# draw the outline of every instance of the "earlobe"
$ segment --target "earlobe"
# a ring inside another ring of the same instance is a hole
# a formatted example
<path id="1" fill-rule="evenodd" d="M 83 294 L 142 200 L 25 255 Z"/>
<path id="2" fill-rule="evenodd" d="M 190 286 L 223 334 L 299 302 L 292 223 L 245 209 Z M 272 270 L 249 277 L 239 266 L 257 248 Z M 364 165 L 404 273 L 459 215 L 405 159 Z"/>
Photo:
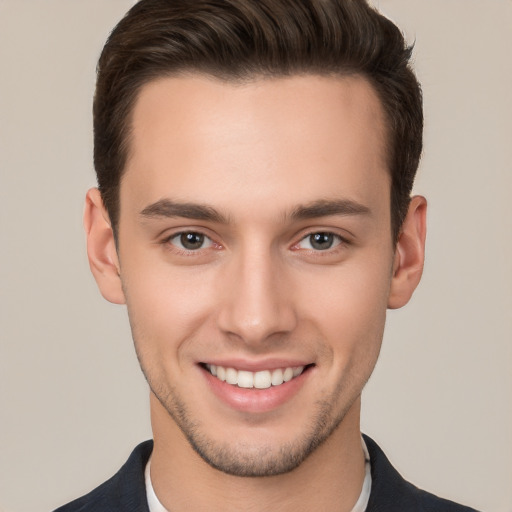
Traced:
<path id="1" fill-rule="evenodd" d="M 84 227 L 86 232 L 88 257 L 91 270 L 103 297 L 110 302 L 123 305 L 125 301 L 120 275 L 120 268 L 113 231 L 98 188 L 94 188 L 87 191 L 84 215 Z"/>
<path id="2" fill-rule="evenodd" d="M 404 220 L 396 248 L 390 291 L 387 308 L 394 309 L 404 306 L 410 299 L 420 281 L 423 270 L 424 261 L 426 230 L 426 213 L 427 203 L 425 198 L 421 196 L 414 196 L 411 200 L 406 218 Z"/>

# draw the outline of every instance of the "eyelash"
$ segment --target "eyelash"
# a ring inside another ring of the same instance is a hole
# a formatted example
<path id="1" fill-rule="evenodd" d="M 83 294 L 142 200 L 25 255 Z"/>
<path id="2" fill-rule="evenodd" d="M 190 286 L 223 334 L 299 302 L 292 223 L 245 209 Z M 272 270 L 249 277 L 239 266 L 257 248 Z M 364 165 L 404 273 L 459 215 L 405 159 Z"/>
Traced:
<path id="1" fill-rule="evenodd" d="M 202 250 L 207 249 L 211 247 L 218 249 L 222 246 L 213 241 L 211 237 L 199 231 L 191 230 L 174 233 L 166 238 L 161 242 L 171 250 L 187 256 L 192 256 L 198 254 Z M 201 246 L 196 249 L 188 249 L 185 247 L 183 247 L 183 243 L 181 242 L 182 247 L 177 246 L 176 244 L 172 243 L 173 240 L 178 239 L 186 235 L 190 236 L 193 235 L 203 238 L 204 242 L 208 242 L 208 246 L 206 247 Z"/>
<path id="2" fill-rule="evenodd" d="M 306 251 L 320 257 L 324 255 L 331 255 L 344 247 L 350 245 L 350 241 L 340 235 L 330 231 L 324 230 L 311 231 L 303 235 L 298 242 L 292 245 L 291 249 L 295 251 Z M 204 250 L 210 248 L 217 249 L 221 249 L 222 245 L 215 242 L 211 237 L 200 231 L 191 230 L 176 232 L 165 238 L 162 242 L 168 249 L 184 256 L 193 256 L 197 255 Z M 200 247 L 193 249 L 188 249 L 183 246 L 183 242 L 179 240 L 181 247 L 171 241 L 179 239 L 185 235 L 190 236 L 194 235 L 203 239 Z M 334 238 L 333 245 L 324 249 L 316 249 L 311 246 L 311 237 L 316 235 L 326 236 Z M 310 248 L 300 248 L 299 245 L 308 239 Z M 203 246 L 204 242 L 209 244 L 205 247 Z"/>
<path id="3" fill-rule="evenodd" d="M 337 234 L 329 231 L 312 231 L 307 234 L 300 239 L 298 243 L 293 246 L 292 245 L 292 249 L 301 250 L 306 250 L 314 253 L 320 255 L 323 253 L 327 254 L 331 254 L 337 250 L 340 246 L 344 245 L 348 245 L 349 241 Z M 313 243 L 323 243 L 320 241 L 313 242 L 312 237 L 330 237 L 332 242 L 330 246 L 323 249 L 316 249 L 313 247 Z M 310 247 L 302 249 L 298 246 L 304 242 L 308 242 Z"/>

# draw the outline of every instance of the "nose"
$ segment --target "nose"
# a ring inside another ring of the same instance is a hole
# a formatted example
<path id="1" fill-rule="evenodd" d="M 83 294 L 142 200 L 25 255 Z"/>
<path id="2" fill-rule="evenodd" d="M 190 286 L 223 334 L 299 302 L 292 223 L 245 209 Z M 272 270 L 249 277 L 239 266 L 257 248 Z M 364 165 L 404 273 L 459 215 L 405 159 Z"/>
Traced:
<path id="1" fill-rule="evenodd" d="M 221 308 L 218 315 L 218 326 L 224 333 L 238 338 L 248 345 L 260 345 L 265 342 L 290 333 L 295 328 L 297 321 L 293 298 L 293 293 L 282 262 L 269 251 L 246 251 L 242 254 L 233 257 L 223 276 L 223 281 L 220 285 L 222 292 Z"/>

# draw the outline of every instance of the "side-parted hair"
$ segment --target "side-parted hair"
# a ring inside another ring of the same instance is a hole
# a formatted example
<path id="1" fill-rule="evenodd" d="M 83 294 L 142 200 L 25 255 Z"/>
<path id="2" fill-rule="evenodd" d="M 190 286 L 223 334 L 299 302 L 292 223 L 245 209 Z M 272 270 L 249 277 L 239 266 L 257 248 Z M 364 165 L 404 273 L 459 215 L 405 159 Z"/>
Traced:
<path id="1" fill-rule="evenodd" d="M 126 162 L 129 157 L 132 110 L 141 88 L 152 80 L 185 72 L 201 73 L 232 82 L 306 74 L 337 76 L 359 75 L 367 79 L 377 93 L 385 112 L 387 135 L 386 157 L 391 179 L 391 229 L 396 240 L 408 208 L 413 183 L 421 154 L 423 123 L 422 98 L 420 86 L 409 64 L 412 48 L 407 46 L 399 29 L 389 20 L 368 5 L 367 0 L 140 0 L 117 25 L 107 40 L 98 63 L 96 91 L 94 101 L 94 162 L 100 191 L 115 234 L 119 219 L 119 188 Z"/>

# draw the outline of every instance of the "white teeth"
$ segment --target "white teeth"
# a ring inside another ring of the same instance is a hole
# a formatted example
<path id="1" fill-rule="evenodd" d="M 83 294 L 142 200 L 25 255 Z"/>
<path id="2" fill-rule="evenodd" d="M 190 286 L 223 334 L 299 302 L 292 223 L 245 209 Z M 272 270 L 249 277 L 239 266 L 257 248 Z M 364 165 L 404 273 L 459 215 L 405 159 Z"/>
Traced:
<path id="1" fill-rule="evenodd" d="M 226 372 L 225 368 L 221 366 L 217 366 L 216 369 L 216 375 L 219 380 L 224 381 L 226 380 Z M 213 376 L 213 373 L 212 374 Z"/>
<path id="2" fill-rule="evenodd" d="M 272 386 L 278 386 L 300 375 L 304 370 L 304 366 L 294 367 L 279 368 L 272 371 L 264 370 L 256 372 L 252 372 L 244 370 L 237 370 L 231 367 L 227 368 L 217 365 L 213 365 L 207 364 L 206 367 L 214 377 L 215 376 L 220 380 L 242 388 L 247 388 L 266 389 Z"/>
<path id="3" fill-rule="evenodd" d="M 293 369 L 289 367 L 285 369 L 285 370 L 283 373 L 283 378 L 284 382 L 286 382 L 290 381 L 293 377 Z"/>
<path id="4" fill-rule="evenodd" d="M 293 370 L 293 377 L 296 377 L 301 374 L 304 368 L 305 367 L 294 367 Z"/>
<path id="5" fill-rule="evenodd" d="M 246 371 L 238 371 L 238 378 L 237 383 L 239 387 L 248 388 L 252 388 L 254 384 L 254 380 L 255 380 L 252 372 Z"/>
<path id="6" fill-rule="evenodd" d="M 238 371 L 232 368 L 227 368 L 226 371 L 226 381 L 228 384 L 237 385 L 238 383 Z"/>
<path id="7" fill-rule="evenodd" d="M 284 382 L 283 377 L 283 372 L 281 369 L 277 369 L 272 372 L 272 379 L 271 381 L 272 385 L 276 386 L 281 384 Z"/>
<path id="8" fill-rule="evenodd" d="M 254 376 L 254 387 L 258 389 L 265 389 L 270 387 L 272 383 L 271 382 L 271 375 L 270 371 L 266 370 L 264 371 L 260 371 L 255 373 Z"/>

